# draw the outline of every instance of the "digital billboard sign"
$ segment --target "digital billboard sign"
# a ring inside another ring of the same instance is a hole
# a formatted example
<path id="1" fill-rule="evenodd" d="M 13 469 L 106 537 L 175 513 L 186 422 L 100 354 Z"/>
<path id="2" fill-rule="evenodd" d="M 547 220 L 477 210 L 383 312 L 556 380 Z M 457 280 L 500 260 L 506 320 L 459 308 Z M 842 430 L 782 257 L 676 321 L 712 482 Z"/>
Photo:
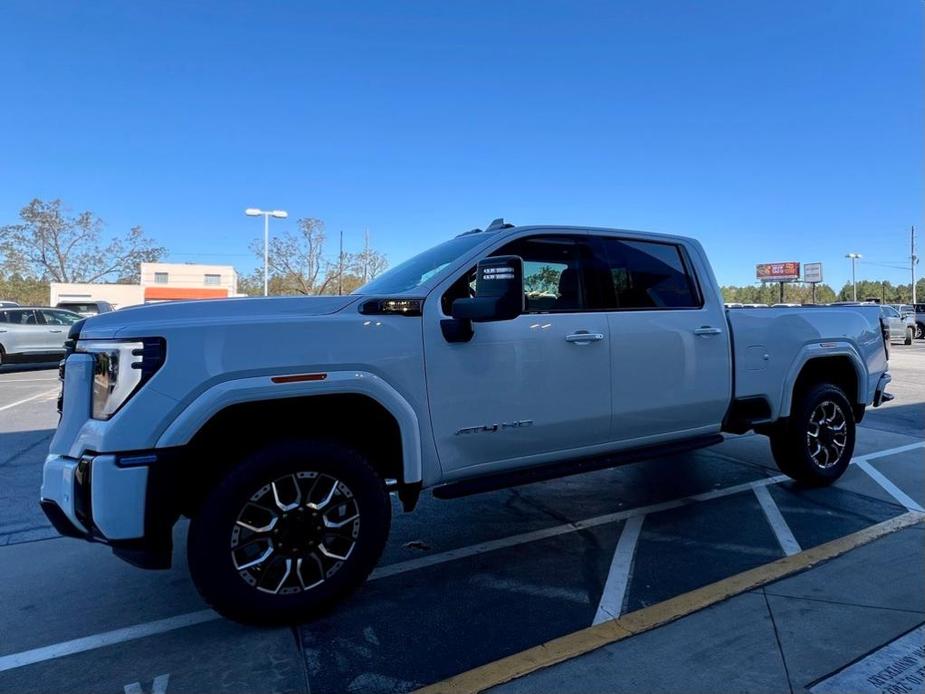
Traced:
<path id="1" fill-rule="evenodd" d="M 787 261 L 789 262 L 769 263 L 760 264 L 756 265 L 756 278 L 761 281 L 779 281 L 800 280 L 800 263 L 795 261 Z"/>

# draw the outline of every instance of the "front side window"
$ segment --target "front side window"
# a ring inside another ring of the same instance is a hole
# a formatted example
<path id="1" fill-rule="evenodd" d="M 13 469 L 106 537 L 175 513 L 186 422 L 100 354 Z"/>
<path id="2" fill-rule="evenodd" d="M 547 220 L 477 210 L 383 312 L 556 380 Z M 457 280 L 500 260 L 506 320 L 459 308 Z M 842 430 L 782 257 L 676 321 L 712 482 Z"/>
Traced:
<path id="1" fill-rule="evenodd" d="M 591 247 L 580 238 L 550 235 L 529 237 L 515 240 L 492 252 L 491 256 L 519 256 L 523 261 L 524 299 L 525 313 L 572 312 L 584 310 L 589 304 L 588 295 L 591 290 L 584 275 L 591 258 Z M 475 268 L 473 267 L 459 278 L 442 297 L 441 304 L 444 314 L 450 315 L 453 300 L 475 296 Z"/>
<path id="2" fill-rule="evenodd" d="M 155 284 L 168 284 L 168 272 L 154 272 L 154 280 Z"/>
<path id="3" fill-rule="evenodd" d="M 491 255 L 515 255 L 523 258 L 523 272 L 526 313 L 581 310 L 584 304 L 580 262 L 580 246 L 575 240 L 565 237 L 541 237 L 520 239 L 506 245 Z"/>
<path id="4" fill-rule="evenodd" d="M 69 326 L 76 322 L 80 319 L 80 316 L 69 312 L 49 310 L 43 310 L 41 311 L 45 324 L 52 325 Z"/>
<path id="5" fill-rule="evenodd" d="M 703 303 L 681 248 L 676 244 L 601 237 L 600 241 L 607 268 L 600 278 L 605 308 L 636 310 L 700 308 Z"/>

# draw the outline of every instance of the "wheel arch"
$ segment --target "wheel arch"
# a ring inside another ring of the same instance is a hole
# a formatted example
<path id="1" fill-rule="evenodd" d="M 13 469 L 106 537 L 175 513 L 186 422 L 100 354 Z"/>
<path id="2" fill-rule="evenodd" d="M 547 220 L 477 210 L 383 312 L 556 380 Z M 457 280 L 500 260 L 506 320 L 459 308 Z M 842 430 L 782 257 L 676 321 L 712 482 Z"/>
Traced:
<path id="1" fill-rule="evenodd" d="M 278 377 L 264 376 L 226 381 L 212 386 L 192 401 L 174 420 L 158 439 L 157 448 L 183 447 L 192 458 L 205 451 L 218 450 L 226 454 L 217 457 L 224 459 L 235 458 L 268 440 L 313 437 L 335 439 L 352 445 L 366 455 L 384 478 L 396 480 L 400 486 L 410 487 L 422 483 L 422 469 L 420 435 L 417 417 L 411 405 L 386 382 L 372 374 L 360 372 L 326 373 L 318 380 L 280 382 Z"/>
<path id="2" fill-rule="evenodd" d="M 781 402 L 780 417 L 786 417 L 790 415 L 795 397 L 799 393 L 803 392 L 813 385 L 820 383 L 830 383 L 842 389 L 854 408 L 855 418 L 860 422 L 866 403 L 866 370 L 857 354 L 847 348 L 834 353 L 818 354 L 804 354 L 802 359 L 797 363 L 786 382 Z"/>

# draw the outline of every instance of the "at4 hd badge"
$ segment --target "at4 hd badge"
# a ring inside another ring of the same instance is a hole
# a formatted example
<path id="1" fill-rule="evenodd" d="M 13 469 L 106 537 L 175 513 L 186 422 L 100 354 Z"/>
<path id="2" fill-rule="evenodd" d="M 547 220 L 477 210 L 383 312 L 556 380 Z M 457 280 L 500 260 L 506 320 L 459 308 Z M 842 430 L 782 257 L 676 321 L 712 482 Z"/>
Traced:
<path id="1" fill-rule="evenodd" d="M 531 427 L 535 423 L 531 420 L 516 420 L 516 421 L 497 424 L 492 424 L 461 428 L 454 433 L 457 435 L 462 435 L 491 432 L 497 432 L 505 430 L 516 429 Z"/>

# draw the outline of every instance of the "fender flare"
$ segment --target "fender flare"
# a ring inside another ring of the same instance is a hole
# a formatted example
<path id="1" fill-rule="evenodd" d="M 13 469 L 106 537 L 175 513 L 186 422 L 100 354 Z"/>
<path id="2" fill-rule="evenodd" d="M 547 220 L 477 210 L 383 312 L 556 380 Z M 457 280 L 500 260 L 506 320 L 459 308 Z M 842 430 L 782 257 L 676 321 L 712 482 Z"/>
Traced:
<path id="1" fill-rule="evenodd" d="M 853 394 L 854 402 L 868 404 L 868 379 L 867 370 L 858 352 L 851 343 L 843 342 L 830 342 L 820 343 L 816 342 L 804 346 L 797 355 L 782 385 L 782 389 L 778 417 L 786 417 L 790 415 L 793 393 L 798 377 L 807 363 L 812 360 L 836 357 L 847 357 L 853 366 L 857 379 L 857 392 Z"/>
<path id="2" fill-rule="evenodd" d="M 212 386 L 198 396 L 182 410 L 158 439 L 156 447 L 161 448 L 186 445 L 213 416 L 231 405 L 274 399 L 334 394 L 355 394 L 364 395 L 376 401 L 395 417 L 399 427 L 402 447 L 403 482 L 407 484 L 420 483 L 422 479 L 422 462 L 420 428 L 415 410 L 389 383 L 374 374 L 363 371 L 336 371 L 326 373 L 323 380 L 307 380 L 281 383 L 271 380 L 276 375 L 268 375 L 227 380 Z"/>

